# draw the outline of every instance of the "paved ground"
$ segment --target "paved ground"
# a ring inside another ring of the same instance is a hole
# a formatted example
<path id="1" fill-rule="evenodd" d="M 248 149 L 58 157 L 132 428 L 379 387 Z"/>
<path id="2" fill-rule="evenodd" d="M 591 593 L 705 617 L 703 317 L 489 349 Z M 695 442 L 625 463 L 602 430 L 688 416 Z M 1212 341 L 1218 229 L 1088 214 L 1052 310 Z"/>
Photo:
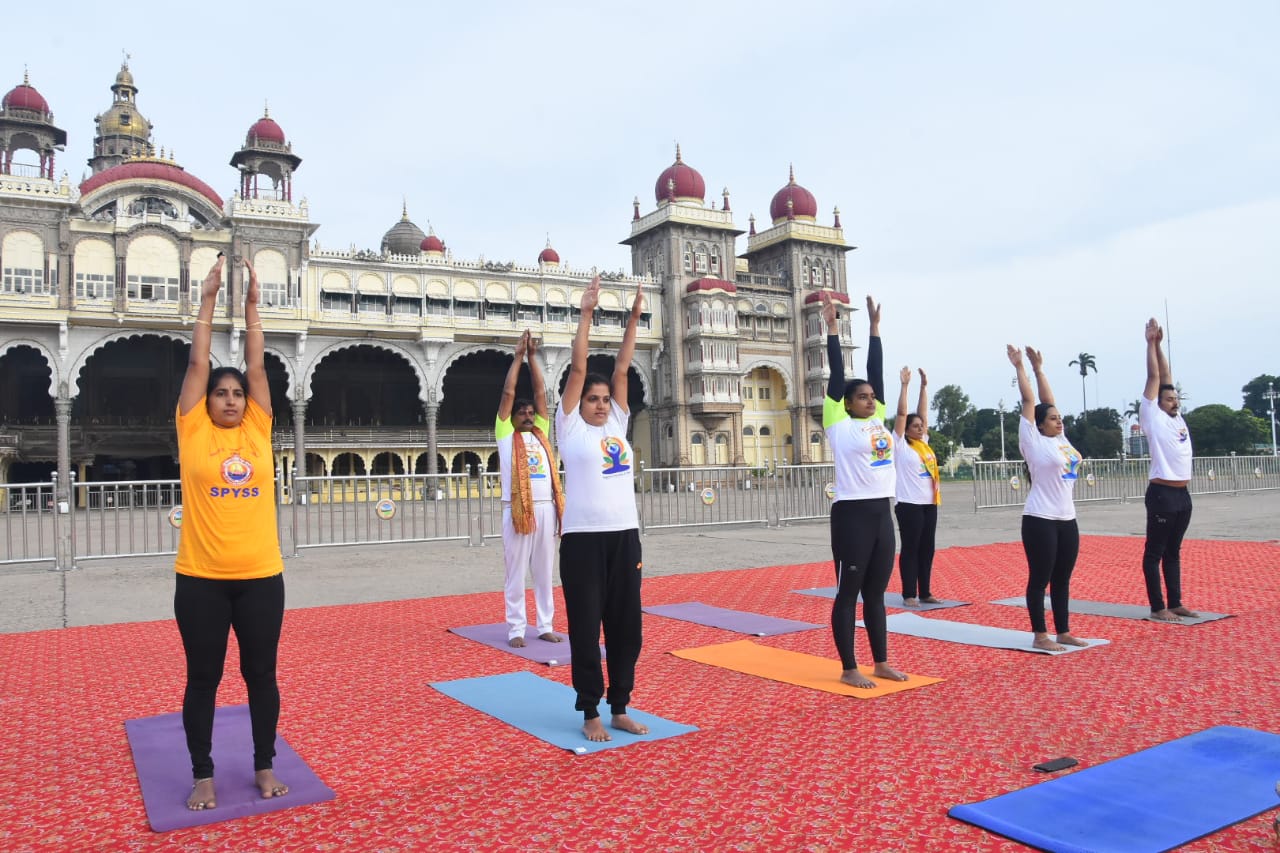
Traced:
<path id="1" fill-rule="evenodd" d="M 501 541 L 492 539 L 483 548 L 454 541 L 444 542 L 310 549 L 286 561 L 289 608 L 407 599 L 502 590 Z M 0 569 L 0 634 L 67 627 L 165 619 L 172 617 L 172 556 L 95 561 L 68 573 L 13 566 Z M 816 562 L 830 558 L 827 523 L 815 522 L 776 528 L 743 525 L 651 531 L 643 539 L 645 570 L 651 576 Z M 1189 537 L 1203 539 L 1280 540 L 1280 491 L 1234 495 L 1197 496 Z M 972 512 L 972 489 L 966 484 L 946 484 L 938 534 L 938 548 L 1019 540 L 1020 514 L 1017 509 Z M 1143 536 L 1146 516 L 1140 503 L 1079 504 L 1080 531 L 1089 535 Z"/>

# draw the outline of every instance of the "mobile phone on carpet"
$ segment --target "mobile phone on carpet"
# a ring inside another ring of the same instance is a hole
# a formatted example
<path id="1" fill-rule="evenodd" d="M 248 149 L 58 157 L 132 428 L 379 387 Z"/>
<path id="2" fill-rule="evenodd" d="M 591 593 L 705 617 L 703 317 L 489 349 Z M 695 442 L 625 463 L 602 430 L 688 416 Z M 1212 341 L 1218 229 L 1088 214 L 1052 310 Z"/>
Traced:
<path id="1" fill-rule="evenodd" d="M 1070 757 L 1062 757 L 1033 765 L 1033 769 L 1039 772 L 1048 773 L 1055 772 L 1076 766 L 1079 762 L 1075 759 Z"/>

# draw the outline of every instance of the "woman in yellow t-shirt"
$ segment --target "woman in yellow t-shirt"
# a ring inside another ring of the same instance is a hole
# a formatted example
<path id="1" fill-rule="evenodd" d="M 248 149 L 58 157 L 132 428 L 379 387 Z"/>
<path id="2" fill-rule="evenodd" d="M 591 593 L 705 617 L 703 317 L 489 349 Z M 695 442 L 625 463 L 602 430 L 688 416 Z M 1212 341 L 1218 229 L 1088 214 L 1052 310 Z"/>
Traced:
<path id="1" fill-rule="evenodd" d="M 240 667 L 247 686 L 254 751 L 255 782 L 264 798 L 282 796 L 289 791 L 272 770 L 280 701 L 276 675 L 277 652 L 284 610 L 283 566 L 277 539 L 271 435 L 272 407 L 264 360 L 264 336 L 258 309 L 260 286 L 251 264 L 245 260 L 249 281 L 245 302 L 245 373 L 229 366 L 209 370 L 212 322 L 225 260 L 221 254 L 204 281 L 176 417 L 184 516 L 176 563 L 175 616 L 186 656 L 187 678 L 183 702 L 183 722 L 195 783 L 186 803 L 193 811 L 216 807 L 211 753 L 215 700 L 225 661 L 229 631 L 234 628 L 240 649 Z"/>

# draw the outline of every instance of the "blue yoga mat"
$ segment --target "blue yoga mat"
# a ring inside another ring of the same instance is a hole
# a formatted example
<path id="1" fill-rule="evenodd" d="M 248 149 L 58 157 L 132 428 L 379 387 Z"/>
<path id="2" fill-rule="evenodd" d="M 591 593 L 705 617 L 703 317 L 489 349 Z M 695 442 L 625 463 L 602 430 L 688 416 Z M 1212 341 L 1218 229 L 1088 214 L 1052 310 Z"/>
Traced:
<path id="1" fill-rule="evenodd" d="M 636 735 L 610 728 L 611 742 L 588 742 L 582 732 L 582 713 L 574 709 L 576 692 L 566 685 L 540 677 L 527 671 L 433 683 L 432 687 L 464 704 L 490 715 L 546 742 L 581 755 L 629 745 L 641 741 L 653 741 L 697 731 L 697 727 L 676 723 L 629 707 L 627 713 L 630 718 L 647 726 L 649 734 Z M 602 716 L 608 717 L 608 708 L 604 707 Z"/>
<path id="2" fill-rule="evenodd" d="M 951 816 L 1037 848 L 1058 853 L 1096 852 L 1140 853 L 1170 850 L 1280 805 L 1275 788 L 1280 775 L 1280 735 L 1232 726 L 1218 726 L 1065 776 L 978 803 L 955 806 L 948 812 Z"/>

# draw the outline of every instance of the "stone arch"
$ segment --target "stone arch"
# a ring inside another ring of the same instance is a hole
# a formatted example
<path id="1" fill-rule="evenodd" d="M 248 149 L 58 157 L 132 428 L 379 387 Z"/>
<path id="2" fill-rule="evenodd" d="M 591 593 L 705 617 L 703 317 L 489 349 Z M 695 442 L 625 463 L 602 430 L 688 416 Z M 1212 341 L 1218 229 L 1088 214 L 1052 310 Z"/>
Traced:
<path id="1" fill-rule="evenodd" d="M 69 380 L 68 385 L 69 396 L 73 398 L 78 396 L 81 373 L 88 362 L 94 355 L 111 343 L 132 338 L 157 337 L 176 341 L 189 345 L 191 341 L 189 336 L 176 332 L 160 329 L 146 331 L 132 330 L 110 333 L 98 339 L 82 351 L 66 374 Z M 215 354 L 211 353 L 212 368 L 222 366 L 220 361 Z"/>
<path id="2" fill-rule="evenodd" d="M 375 338 L 361 338 L 340 341 L 329 345 L 317 352 L 303 373 L 301 387 L 307 399 L 311 398 L 314 392 L 313 382 L 316 371 L 325 358 L 342 350 L 354 347 L 367 346 L 383 350 L 402 357 L 407 363 L 418 381 L 420 401 L 425 404 L 428 398 L 427 389 L 431 386 L 421 365 L 410 350 L 392 341 Z"/>
<path id="3" fill-rule="evenodd" d="M 657 404 L 652 367 L 645 363 L 648 359 L 642 359 L 642 353 L 638 352 L 633 357 L 630 367 L 640 380 L 643 397 L 647 409 Z M 555 367 L 555 382 L 553 387 L 557 396 L 564 387 L 571 364 L 571 354 L 566 354 L 564 361 Z M 615 356 L 617 350 L 590 350 L 587 358 L 598 355 Z"/>
<path id="4" fill-rule="evenodd" d="M 276 346 L 266 346 L 263 351 L 274 356 L 283 364 L 286 381 L 284 393 L 290 400 L 294 400 L 295 389 L 298 387 L 294 359 Z"/>
<path id="5" fill-rule="evenodd" d="M 794 385 L 789 367 L 783 359 L 772 356 L 753 356 L 746 361 L 740 364 L 741 373 L 743 377 L 747 376 L 755 369 L 759 367 L 766 367 L 778 372 L 782 379 L 786 396 L 788 402 L 795 402 Z"/>
<path id="6" fill-rule="evenodd" d="M 29 338 L 20 338 L 0 342 L 0 358 L 11 350 L 20 347 L 30 347 L 34 349 L 44 358 L 50 369 L 50 382 L 49 393 L 51 398 L 56 399 L 58 395 L 59 386 L 64 377 L 59 373 L 58 362 L 51 350 L 43 344 Z M 68 392 L 72 391 L 68 387 Z"/>
<path id="7" fill-rule="evenodd" d="M 494 344 L 466 344 L 461 346 L 447 357 L 440 361 L 440 367 L 431 387 L 436 394 L 438 400 L 442 400 L 444 395 L 444 382 L 449 370 L 455 363 L 468 356 L 487 351 L 496 353 L 502 356 L 512 356 L 514 352 L 514 341 L 510 347 Z M 494 401 L 495 409 L 497 404 L 496 397 Z"/>

